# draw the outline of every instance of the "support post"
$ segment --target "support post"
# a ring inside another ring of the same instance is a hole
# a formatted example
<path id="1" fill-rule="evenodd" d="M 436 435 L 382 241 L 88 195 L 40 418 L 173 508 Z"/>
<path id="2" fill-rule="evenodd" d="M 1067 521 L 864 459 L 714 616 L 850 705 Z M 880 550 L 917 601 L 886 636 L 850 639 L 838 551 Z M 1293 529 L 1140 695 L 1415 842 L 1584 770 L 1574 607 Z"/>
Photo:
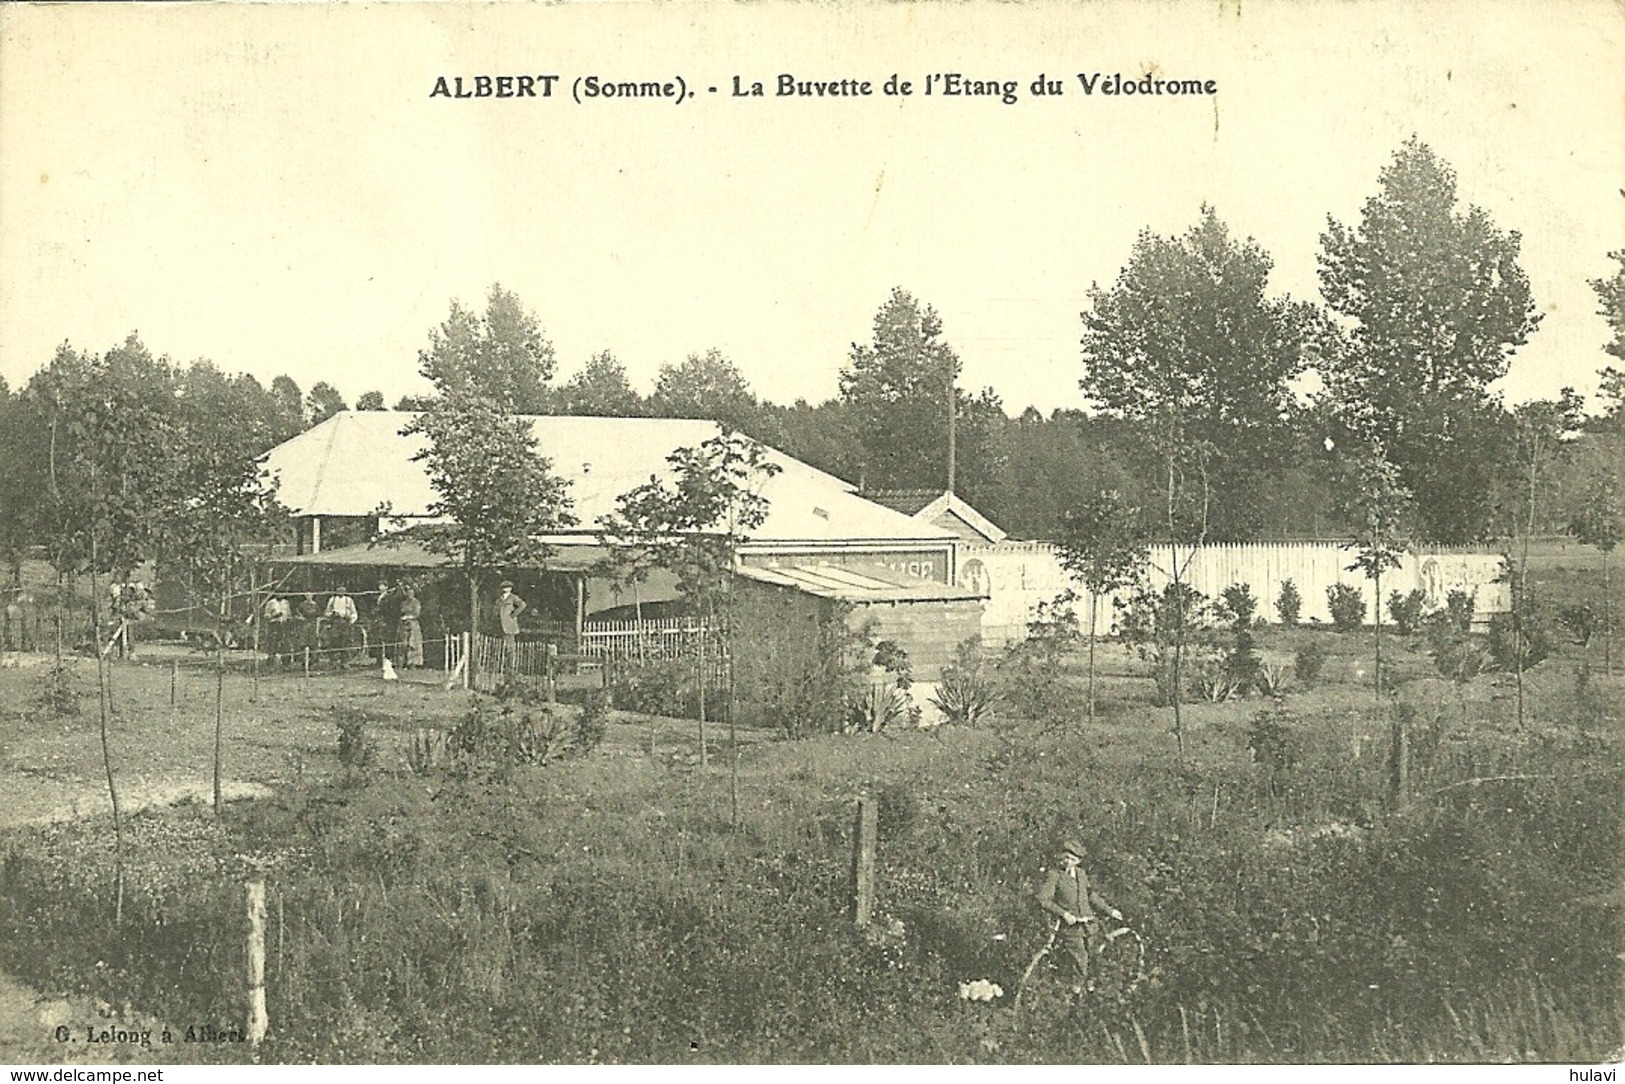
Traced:
<path id="1" fill-rule="evenodd" d="M 170 699 L 170 705 L 173 709 L 177 704 L 178 670 L 179 668 L 178 659 L 172 659 L 171 666 Z"/>
<path id="2" fill-rule="evenodd" d="M 853 860 L 854 906 L 853 916 L 855 925 L 860 928 L 868 926 L 872 916 L 874 905 L 874 881 L 876 858 L 876 841 L 878 821 L 878 804 L 872 794 L 866 793 L 858 798 Z"/>
<path id="3" fill-rule="evenodd" d="M 247 884 L 248 939 L 248 1010 L 247 1033 L 250 1044 L 257 1047 L 267 1033 L 268 1025 L 264 984 L 266 907 L 265 902 L 265 886 L 263 880 L 254 880 Z"/>

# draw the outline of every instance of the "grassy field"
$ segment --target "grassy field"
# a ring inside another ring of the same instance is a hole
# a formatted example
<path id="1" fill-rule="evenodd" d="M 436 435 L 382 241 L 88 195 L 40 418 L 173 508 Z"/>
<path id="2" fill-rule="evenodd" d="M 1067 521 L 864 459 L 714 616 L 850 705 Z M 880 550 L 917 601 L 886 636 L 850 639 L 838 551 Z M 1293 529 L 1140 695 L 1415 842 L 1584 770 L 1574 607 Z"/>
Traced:
<path id="1" fill-rule="evenodd" d="M 1265 656 L 1287 663 L 1311 641 L 1328 649 L 1319 679 L 1293 682 L 1278 705 L 1256 697 L 1185 706 L 1186 758 L 1176 758 L 1169 709 L 1153 707 L 1145 664 L 1119 647 L 1104 647 L 1099 718 L 1085 727 L 1077 656 L 1067 658 L 1062 707 L 1039 722 L 1001 714 L 980 726 L 782 741 L 751 731 L 734 751 L 717 727 L 702 774 L 693 722 L 616 714 L 594 750 L 541 765 L 409 766 L 413 737 L 452 726 L 470 710 L 467 694 L 421 685 L 384 686 L 373 673 L 263 679 L 256 700 L 239 670 L 225 684 L 227 811 L 217 819 L 208 803 L 215 684 L 204 657 L 183 658 L 176 706 L 166 656 L 114 667 L 113 760 L 130 816 L 124 924 L 112 926 L 113 846 L 97 732 L 94 665 L 77 664 L 82 714 L 58 719 L 36 707 L 48 668 L 0 669 L 6 795 L 0 891 L 0 968 L 37 989 L 104 1004 L 104 1019 L 227 1034 L 243 1025 L 244 881 L 262 876 L 268 889 L 267 988 L 271 1033 L 257 1056 L 268 1061 L 866 1062 L 1601 1061 L 1621 1049 L 1621 680 L 1604 675 L 1601 644 L 1567 644 L 1528 674 L 1530 717 L 1517 726 L 1508 675 L 1483 675 L 1460 687 L 1437 676 L 1420 638 L 1387 638 L 1395 698 L 1379 704 L 1369 683 L 1370 636 L 1270 629 L 1260 635 Z M 1092 842 L 1091 875 L 1147 940 L 1147 981 L 1074 1000 L 1046 967 L 1015 1005 L 1016 980 L 1048 932 L 1029 896 L 1064 835 Z M 879 802 L 878 922 L 859 933 L 848 918 L 854 798 L 867 791 Z M 226 1040 L 129 1049 L 132 1061 L 249 1060 L 247 1045 Z M 1396 718 L 1412 735 L 1406 787 L 1393 795 L 1388 752 Z M 372 764 L 338 759 L 343 721 L 377 746 Z M 959 985 L 983 978 L 1004 988 L 992 1003 L 962 1000 Z"/>

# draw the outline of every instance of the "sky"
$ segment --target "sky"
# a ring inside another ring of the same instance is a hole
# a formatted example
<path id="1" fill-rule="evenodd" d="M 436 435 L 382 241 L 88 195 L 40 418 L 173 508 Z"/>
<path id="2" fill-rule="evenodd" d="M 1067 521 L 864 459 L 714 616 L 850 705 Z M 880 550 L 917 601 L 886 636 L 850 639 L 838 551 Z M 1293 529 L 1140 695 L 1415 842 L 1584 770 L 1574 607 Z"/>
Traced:
<path id="1" fill-rule="evenodd" d="M 17 388 L 63 343 L 102 352 L 135 330 L 153 352 L 256 375 L 331 382 L 350 400 L 372 388 L 393 399 L 423 390 L 415 358 L 455 298 L 476 308 L 493 282 L 515 292 L 538 317 L 567 377 L 594 352 L 611 349 L 645 391 L 661 365 L 715 347 L 731 357 L 758 393 L 777 402 L 831 397 L 852 342 L 869 340 L 874 313 L 899 284 L 936 309 L 970 388 L 994 387 L 1009 409 L 1078 407 L 1080 318 L 1089 286 L 1114 281 L 1139 231 L 1182 234 L 1206 203 L 1275 258 L 1274 290 L 1317 300 L 1316 257 L 1328 215 L 1353 224 L 1395 150 L 1414 133 L 1457 170 L 1460 196 L 1523 237 L 1523 263 L 1544 321 L 1500 386 L 1510 402 L 1595 386 L 1609 333 L 1586 281 L 1612 272 L 1606 253 L 1625 244 L 1625 7 L 1609 2 L 1480 2 L 970 3 L 956 4 L 192 5 L 0 5 L 0 375 Z M 557 74 L 552 98 L 434 96 L 437 78 Z M 1213 96 L 1085 96 L 1078 75 L 1215 80 Z M 685 97 L 574 97 L 588 79 L 685 86 Z M 778 95 L 781 74 L 802 81 L 870 81 L 869 97 Z M 1016 86 L 1014 97 L 941 94 L 946 74 Z M 1061 94 L 1033 95 L 1039 77 L 1059 82 Z M 914 93 L 885 94 L 893 74 Z"/>

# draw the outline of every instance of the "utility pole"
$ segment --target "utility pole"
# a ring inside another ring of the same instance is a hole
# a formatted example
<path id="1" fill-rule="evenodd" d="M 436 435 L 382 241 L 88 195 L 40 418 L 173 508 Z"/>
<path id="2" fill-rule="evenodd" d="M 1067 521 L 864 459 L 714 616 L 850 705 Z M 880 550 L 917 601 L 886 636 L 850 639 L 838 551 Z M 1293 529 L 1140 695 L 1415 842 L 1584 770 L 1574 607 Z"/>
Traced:
<path id="1" fill-rule="evenodd" d="M 956 459 L 956 397 L 953 367 L 949 364 L 947 387 L 948 418 L 947 471 L 947 491 L 951 494 L 955 491 Z"/>

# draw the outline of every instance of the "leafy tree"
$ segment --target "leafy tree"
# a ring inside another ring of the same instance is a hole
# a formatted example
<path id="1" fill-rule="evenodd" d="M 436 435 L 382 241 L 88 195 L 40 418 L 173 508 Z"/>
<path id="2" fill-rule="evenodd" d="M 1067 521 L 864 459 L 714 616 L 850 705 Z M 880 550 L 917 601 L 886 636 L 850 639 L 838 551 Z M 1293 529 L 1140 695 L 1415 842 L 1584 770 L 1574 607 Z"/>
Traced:
<path id="1" fill-rule="evenodd" d="M 957 413 L 959 402 L 955 386 L 961 367 L 960 358 L 942 337 L 943 324 L 935 310 L 898 286 L 874 316 L 872 342 L 865 344 L 854 343 L 839 379 L 840 399 L 851 409 L 854 431 L 863 453 L 863 471 L 867 485 L 877 489 L 936 489 L 948 487 L 951 472 L 948 458 L 951 401 Z"/>
<path id="2" fill-rule="evenodd" d="M 225 651 L 230 625 L 241 612 L 234 604 L 245 596 L 253 608 L 253 562 L 272 538 L 280 521 L 271 487 L 258 461 L 273 440 L 277 420 L 259 385 L 250 377 L 229 378 L 202 361 L 181 375 L 177 433 L 177 486 L 183 497 L 164 517 L 157 547 L 162 568 L 186 582 L 190 596 L 216 616 L 216 684 L 213 795 L 216 816 L 224 812 L 222 789 Z M 313 398 L 323 385 L 312 389 Z"/>
<path id="3" fill-rule="evenodd" d="M 306 398 L 307 421 L 310 426 L 317 425 L 335 415 L 349 409 L 340 392 L 326 381 L 321 381 L 312 386 Z"/>
<path id="4" fill-rule="evenodd" d="M 1345 480 L 1339 489 L 1340 509 L 1346 520 L 1354 525 L 1353 537 L 1347 546 L 1355 552 L 1355 559 L 1348 569 L 1361 571 L 1373 584 L 1375 643 L 1375 689 L 1379 699 L 1383 692 L 1382 647 L 1382 576 L 1387 570 L 1399 567 L 1408 544 L 1409 527 L 1415 514 L 1412 496 L 1402 483 L 1398 468 L 1373 447 L 1351 454 L 1344 460 Z"/>
<path id="5" fill-rule="evenodd" d="M 658 417 L 716 420 L 726 428 L 747 431 L 751 430 L 758 408 L 757 398 L 734 363 L 714 347 L 703 354 L 689 354 L 682 363 L 663 365 L 657 375 L 654 392 L 648 403 L 650 415 Z"/>
<path id="6" fill-rule="evenodd" d="M 1619 265 L 1611 276 L 1589 280 L 1601 306 L 1597 313 L 1606 319 L 1613 334 L 1611 339 L 1603 348 L 1606 353 L 1625 362 L 1625 248 L 1608 252 L 1608 257 Z M 1610 368 L 1609 372 L 1614 372 L 1616 389 L 1618 385 L 1619 371 Z M 1613 397 L 1617 403 L 1619 398 L 1617 394 Z"/>
<path id="7" fill-rule="evenodd" d="M 1540 322 L 1526 276 L 1518 263 L 1520 234 L 1498 230 L 1486 212 L 1474 205 L 1458 212 L 1455 172 L 1414 137 L 1403 145 L 1379 176 L 1379 192 L 1365 203 L 1357 228 L 1329 218 L 1319 261 L 1321 287 L 1328 305 L 1353 325 L 1347 337 L 1323 356 L 1321 370 L 1329 399 L 1347 430 L 1379 444 L 1416 500 L 1420 533 L 1436 541 L 1453 543 L 1481 539 L 1491 526 L 1498 457 L 1493 452 L 1500 416 L 1486 389 L 1506 372 L 1510 357 Z"/>
<path id="8" fill-rule="evenodd" d="M 622 417 L 634 417 L 643 413 L 644 405 L 641 397 L 628 381 L 625 368 L 610 351 L 606 350 L 593 355 L 582 369 L 560 387 L 558 395 L 559 413 L 570 415 Z"/>
<path id="9" fill-rule="evenodd" d="M 1061 566 L 1088 590 L 1090 597 L 1088 636 L 1088 721 L 1094 723 L 1096 678 L 1095 657 L 1096 629 L 1100 596 L 1114 592 L 1135 582 L 1142 573 L 1147 559 L 1147 544 L 1140 522 L 1138 509 L 1128 506 L 1116 491 L 1104 491 L 1064 515 L 1058 549 Z"/>
<path id="10" fill-rule="evenodd" d="M 1211 207 L 1203 207 L 1200 219 L 1182 238 L 1162 237 L 1143 230 L 1126 265 L 1112 289 L 1091 288 L 1084 324 L 1085 395 L 1105 413 L 1130 420 L 1141 429 L 1165 468 L 1186 476 L 1167 493 L 1178 533 L 1232 540 L 1252 538 L 1293 444 L 1291 380 L 1304 369 L 1305 352 L 1320 339 L 1319 317 L 1311 305 L 1266 295 L 1272 260 L 1254 241 L 1235 241 Z"/>
<path id="11" fill-rule="evenodd" d="M 361 395 L 356 401 L 355 409 L 359 411 L 385 411 L 385 401 L 382 391 L 370 390 Z"/>
<path id="12" fill-rule="evenodd" d="M 284 374 L 273 379 L 270 388 L 270 394 L 274 402 L 279 421 L 278 442 L 284 441 L 308 428 L 304 395 L 299 385 L 290 377 Z"/>
<path id="13" fill-rule="evenodd" d="M 1136 426 L 1154 452 L 1161 491 L 1161 526 L 1171 547 L 1169 575 L 1174 622 L 1171 685 L 1176 743 L 1183 758 L 1184 573 L 1217 524 L 1228 537 L 1244 537 L 1259 494 L 1254 485 L 1262 468 L 1258 452 L 1287 446 L 1291 434 L 1284 424 L 1291 398 L 1286 382 L 1301 370 L 1303 353 L 1315 332 L 1314 311 L 1307 305 L 1264 295 L 1271 261 L 1254 242 L 1235 243 L 1212 209 L 1204 206 L 1201 219 L 1181 238 L 1159 237 L 1148 230 L 1140 233 L 1129 261 L 1110 290 L 1092 286 L 1084 322 L 1082 391 L 1102 412 Z"/>
<path id="14" fill-rule="evenodd" d="M 413 530 L 428 549 L 457 559 L 468 584 L 470 628 L 478 630 L 480 577 L 498 570 L 543 565 L 552 552 L 540 536 L 575 523 L 565 481 L 551 473 L 551 463 L 539 454 L 531 423 L 506 411 L 498 400 L 479 394 L 467 381 L 440 386 L 441 393 L 402 430 L 403 434 L 423 434 L 428 444 L 413 458 L 423 463 L 436 494 L 427 511 L 440 522 Z M 437 373 L 426 360 L 424 375 L 434 381 Z"/>
<path id="15" fill-rule="evenodd" d="M 1518 552 L 1515 561 L 1509 557 L 1505 574 L 1511 586 L 1514 604 L 1508 618 L 1512 635 L 1518 723 L 1522 727 L 1525 715 L 1525 641 L 1530 638 L 1533 612 L 1528 573 L 1530 536 L 1535 532 L 1541 496 L 1551 490 L 1550 477 L 1566 454 L 1565 439 L 1580 428 L 1583 399 L 1571 388 L 1564 387 L 1556 400 L 1535 400 L 1522 404 L 1511 413 L 1515 450 L 1514 461 L 1522 492 L 1510 517 L 1512 525 L 1508 533 Z"/>
<path id="16" fill-rule="evenodd" d="M 639 551 L 676 575 L 679 589 L 716 630 L 729 671 L 727 711 L 731 741 L 733 736 L 732 669 L 733 584 L 740 545 L 768 519 L 769 501 L 760 491 L 763 483 L 781 470 L 764 446 L 740 434 L 725 431 L 695 447 L 678 448 L 667 458 L 673 476 L 668 480 L 656 477 L 617 498 L 615 513 L 600 518 L 600 536 L 612 546 Z M 706 765 L 704 688 L 706 678 L 701 660 L 700 743 L 702 768 Z"/>
<path id="17" fill-rule="evenodd" d="M 419 369 L 445 397 L 455 391 L 462 398 L 487 398 L 506 414 L 540 414 L 549 412 L 550 398 L 548 386 L 556 367 L 554 349 L 544 336 L 537 318 L 526 309 L 518 297 L 494 283 L 488 294 L 484 314 L 475 314 L 454 300 L 447 321 L 431 331 L 429 348 L 419 353 Z"/>

